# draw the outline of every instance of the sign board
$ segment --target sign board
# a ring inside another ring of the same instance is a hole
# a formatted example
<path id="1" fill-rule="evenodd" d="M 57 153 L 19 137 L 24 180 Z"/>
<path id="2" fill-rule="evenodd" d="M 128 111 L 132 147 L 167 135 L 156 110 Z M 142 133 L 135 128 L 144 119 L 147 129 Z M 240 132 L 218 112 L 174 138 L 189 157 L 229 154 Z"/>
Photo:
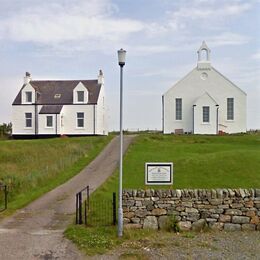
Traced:
<path id="1" fill-rule="evenodd" d="M 173 183 L 173 163 L 169 162 L 162 163 L 158 163 L 148 162 L 150 163 L 145 163 L 145 184 L 148 185 L 169 185 Z"/>

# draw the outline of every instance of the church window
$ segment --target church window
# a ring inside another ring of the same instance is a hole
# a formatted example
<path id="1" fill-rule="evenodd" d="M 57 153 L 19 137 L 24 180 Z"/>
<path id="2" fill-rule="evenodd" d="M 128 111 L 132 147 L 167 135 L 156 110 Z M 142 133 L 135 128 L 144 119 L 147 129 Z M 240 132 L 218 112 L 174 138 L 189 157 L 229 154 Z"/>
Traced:
<path id="1" fill-rule="evenodd" d="M 227 120 L 234 120 L 234 98 L 227 98 Z"/>
<path id="2" fill-rule="evenodd" d="M 203 106 L 203 123 L 209 123 L 210 121 L 209 113 L 210 109 L 210 107 L 208 106 Z"/>
<path id="3" fill-rule="evenodd" d="M 182 120 L 182 99 L 180 98 L 176 98 L 175 100 L 176 112 L 175 116 L 176 120 Z"/>

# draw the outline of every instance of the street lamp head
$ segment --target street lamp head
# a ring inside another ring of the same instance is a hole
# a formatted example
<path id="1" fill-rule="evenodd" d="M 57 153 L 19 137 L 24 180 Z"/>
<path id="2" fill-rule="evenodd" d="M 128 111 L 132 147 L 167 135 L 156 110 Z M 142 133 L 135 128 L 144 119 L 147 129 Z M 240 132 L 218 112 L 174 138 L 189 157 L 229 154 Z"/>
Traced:
<path id="1" fill-rule="evenodd" d="M 121 48 L 122 49 L 118 50 L 118 62 L 121 67 L 123 67 L 125 65 L 126 51 Z"/>

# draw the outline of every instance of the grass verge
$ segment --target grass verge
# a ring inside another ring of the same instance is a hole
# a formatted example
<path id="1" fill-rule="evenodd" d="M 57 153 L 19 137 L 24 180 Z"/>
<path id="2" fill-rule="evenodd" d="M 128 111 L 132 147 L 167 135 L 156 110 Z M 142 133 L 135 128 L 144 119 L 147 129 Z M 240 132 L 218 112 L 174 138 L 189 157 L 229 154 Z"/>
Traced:
<path id="1" fill-rule="evenodd" d="M 93 136 L 91 137 L 61 138 L 30 140 L 18 140 L 0 141 L 0 182 L 7 184 L 10 188 L 8 199 L 8 210 L 1 213 L 1 217 L 10 214 L 15 210 L 24 206 L 50 190 L 65 182 L 76 174 L 97 156 L 104 147 L 112 138 L 112 136 L 102 137 Z"/>

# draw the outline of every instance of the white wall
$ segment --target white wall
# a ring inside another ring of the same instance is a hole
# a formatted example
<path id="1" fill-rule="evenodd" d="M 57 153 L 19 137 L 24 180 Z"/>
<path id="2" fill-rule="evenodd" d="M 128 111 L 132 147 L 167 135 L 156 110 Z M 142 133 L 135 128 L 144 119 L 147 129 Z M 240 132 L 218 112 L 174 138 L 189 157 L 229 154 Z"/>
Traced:
<path id="1" fill-rule="evenodd" d="M 207 92 L 215 99 L 219 106 L 219 124 L 225 125 L 225 132 L 229 133 L 246 132 L 246 94 L 241 90 L 235 86 L 227 79 L 213 68 L 209 70 L 199 70 L 195 67 L 189 74 L 176 84 L 164 94 L 164 133 L 170 133 L 174 132 L 174 129 L 184 129 L 185 132 L 191 132 L 193 129 L 193 118 L 192 107 L 195 103 L 197 98 Z M 234 121 L 227 120 L 227 98 L 231 97 L 234 97 Z M 182 121 L 176 121 L 175 119 L 175 98 L 182 98 Z M 206 72 L 208 76 L 203 78 L 201 74 Z"/>
<path id="2" fill-rule="evenodd" d="M 61 129 L 61 134 L 76 135 L 93 134 L 94 132 L 94 126 L 93 121 L 94 123 L 93 112 L 93 106 L 95 105 L 64 105 L 62 111 L 62 121 L 63 121 Z M 84 112 L 84 127 L 82 128 L 78 128 L 77 125 L 77 112 Z"/>
<path id="3" fill-rule="evenodd" d="M 34 88 L 28 83 L 22 90 L 21 97 L 22 104 L 30 104 L 35 103 L 35 98 L 36 92 Z M 26 92 L 32 92 L 32 102 L 27 103 L 26 100 Z"/>
<path id="4" fill-rule="evenodd" d="M 35 133 L 35 109 L 34 105 L 14 105 L 12 111 L 12 131 L 13 135 L 19 134 L 24 135 L 34 135 Z M 32 113 L 32 127 L 30 128 L 26 128 L 25 122 L 26 124 L 25 117 L 25 113 Z"/>
<path id="5" fill-rule="evenodd" d="M 78 103 L 83 104 L 81 103 L 87 104 L 88 102 L 88 91 L 86 87 L 80 82 L 74 89 L 73 92 L 73 103 L 77 104 Z M 84 91 L 84 102 L 78 102 L 77 90 L 78 91 Z"/>

